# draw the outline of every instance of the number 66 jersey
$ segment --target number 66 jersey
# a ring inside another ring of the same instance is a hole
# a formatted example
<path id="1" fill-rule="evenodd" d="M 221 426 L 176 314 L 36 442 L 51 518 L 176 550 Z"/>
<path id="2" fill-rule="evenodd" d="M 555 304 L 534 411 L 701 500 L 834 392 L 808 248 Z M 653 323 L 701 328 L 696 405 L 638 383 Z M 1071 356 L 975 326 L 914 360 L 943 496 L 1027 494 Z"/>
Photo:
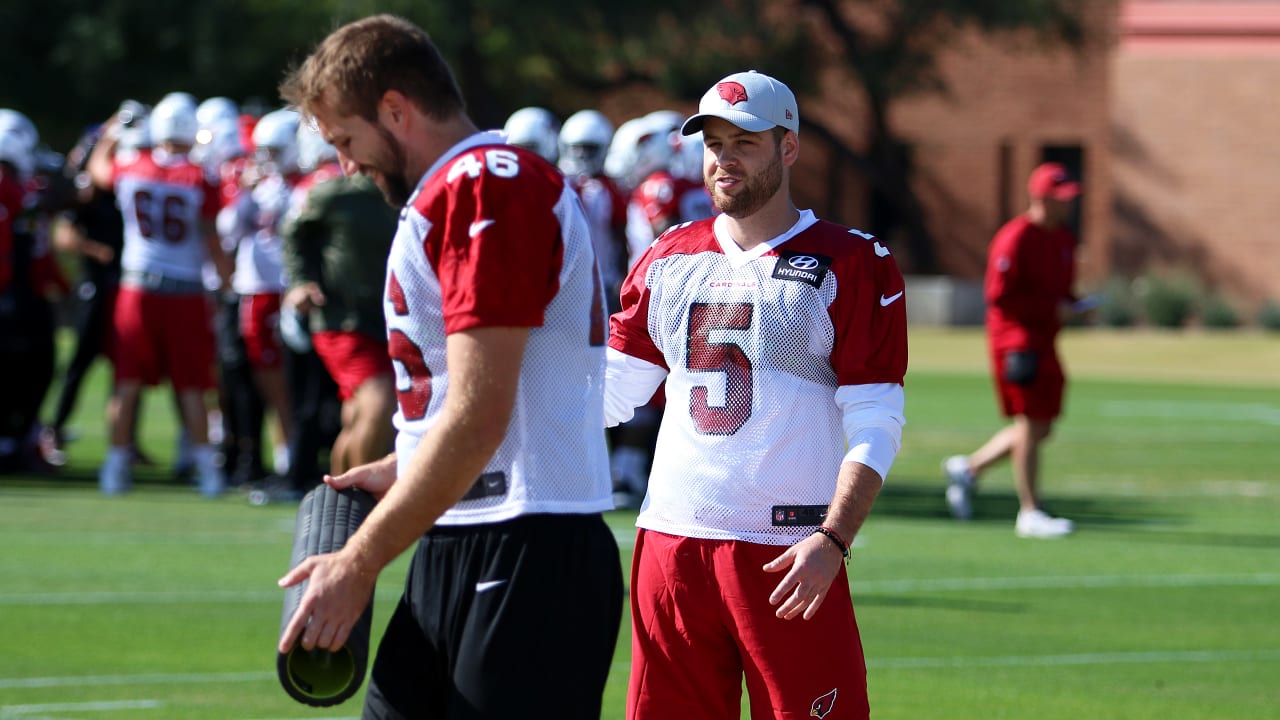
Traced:
<path id="1" fill-rule="evenodd" d="M 500 446 L 470 491 L 437 521 L 441 526 L 500 522 L 528 513 L 593 513 L 613 508 L 602 418 L 606 321 L 603 295 L 582 203 L 556 168 L 532 152 L 504 144 L 499 135 L 479 132 L 450 149 L 427 173 L 402 212 L 389 255 L 384 308 L 399 406 L 394 416 L 398 470 L 403 472 L 421 438 L 432 430 L 449 389 L 446 335 L 479 327 L 529 327 L 513 413 Z"/>
<path id="2" fill-rule="evenodd" d="M 811 533 L 815 523 L 780 523 L 774 514 L 799 506 L 824 510 L 832 500 L 841 461 L 860 461 L 885 476 L 900 438 L 902 385 L 907 365 L 906 317 L 903 278 L 888 249 L 872 236 L 818 219 L 804 210 L 796 224 L 783 234 L 744 252 L 727 233 L 725 216 L 674 226 L 655 242 L 633 268 L 622 290 L 622 310 L 611 318 L 606 414 L 610 422 L 625 420 L 626 411 L 665 374 L 667 399 L 646 499 L 636 524 L 641 527 L 681 536 L 787 545 Z"/>

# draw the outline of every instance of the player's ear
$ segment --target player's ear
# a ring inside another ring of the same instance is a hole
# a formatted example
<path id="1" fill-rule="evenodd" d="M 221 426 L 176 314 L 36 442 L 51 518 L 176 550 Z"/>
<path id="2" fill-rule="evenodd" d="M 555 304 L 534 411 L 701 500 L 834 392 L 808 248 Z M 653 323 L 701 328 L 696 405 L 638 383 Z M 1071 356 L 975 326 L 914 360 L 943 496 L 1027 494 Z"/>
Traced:
<path id="1" fill-rule="evenodd" d="M 782 158 L 784 166 L 791 166 L 798 160 L 799 150 L 799 142 L 798 135 L 795 131 L 787 130 L 780 141 L 780 146 Z"/>
<path id="2" fill-rule="evenodd" d="M 407 120 L 408 106 L 408 99 L 397 90 L 391 89 L 384 92 L 378 103 L 378 117 L 383 124 L 393 128 L 402 127 Z"/>

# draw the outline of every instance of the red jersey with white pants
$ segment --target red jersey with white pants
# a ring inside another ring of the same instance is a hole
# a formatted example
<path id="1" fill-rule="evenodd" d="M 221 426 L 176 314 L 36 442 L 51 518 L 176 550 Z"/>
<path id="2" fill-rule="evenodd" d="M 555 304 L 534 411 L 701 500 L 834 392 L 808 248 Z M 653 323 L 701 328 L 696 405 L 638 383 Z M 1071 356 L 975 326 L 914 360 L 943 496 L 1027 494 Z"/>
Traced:
<path id="1" fill-rule="evenodd" d="M 436 423 L 449 388 L 446 335 L 479 327 L 529 327 L 515 404 L 505 438 L 469 493 L 437 521 L 440 526 L 499 522 L 530 513 L 594 513 L 612 508 L 611 485 L 603 433 L 602 393 L 606 328 L 603 293 L 595 266 L 591 234 L 578 198 L 557 169 L 530 151 L 504 144 L 498 133 L 477 133 L 449 150 L 429 169 L 402 213 L 389 256 L 384 308 L 399 400 L 394 419 L 399 472 L 403 473 L 419 442 Z"/>
<path id="2" fill-rule="evenodd" d="M 885 476 L 896 452 L 901 426 L 901 388 L 907 365 L 904 281 L 887 248 L 872 236 L 819 220 L 806 210 L 791 230 L 744 253 L 728 235 L 723 217 L 672 227 L 634 267 L 622 291 L 623 310 L 611 318 L 610 347 L 623 357 L 611 357 L 605 409 L 611 421 L 626 420 L 626 406 L 635 407 L 646 386 L 666 378 L 667 405 L 660 431 L 647 496 L 636 525 L 680 536 L 788 545 L 812 533 L 812 526 L 777 526 L 771 514 L 775 506 L 827 505 L 832 499 L 841 462 L 856 459 Z M 863 447 L 863 433 L 886 433 L 890 442 Z M 628 357 L 647 364 L 657 372 L 627 373 Z"/>

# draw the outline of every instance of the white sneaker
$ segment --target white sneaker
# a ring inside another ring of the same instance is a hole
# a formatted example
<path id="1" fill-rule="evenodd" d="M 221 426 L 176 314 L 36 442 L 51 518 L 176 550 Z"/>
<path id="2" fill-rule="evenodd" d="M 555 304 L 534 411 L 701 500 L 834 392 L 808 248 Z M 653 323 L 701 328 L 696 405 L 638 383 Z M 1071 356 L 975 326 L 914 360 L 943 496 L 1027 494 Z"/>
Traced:
<path id="1" fill-rule="evenodd" d="M 217 497 L 225 491 L 225 480 L 222 469 L 218 465 L 215 450 L 209 445 L 201 445 L 193 447 L 197 483 L 201 495 L 208 497 Z"/>
<path id="2" fill-rule="evenodd" d="M 132 488 L 132 481 L 128 450 L 119 450 L 113 449 L 108 451 L 108 454 L 99 470 L 99 487 L 102 494 L 110 496 L 123 494 L 129 492 Z"/>
<path id="3" fill-rule="evenodd" d="M 1015 526 L 1015 531 L 1018 537 L 1029 538 L 1056 538 L 1068 535 L 1074 531 L 1073 523 L 1070 519 L 1052 517 L 1040 509 L 1022 510 L 1018 513 Z"/>
<path id="4" fill-rule="evenodd" d="M 969 520 L 972 516 L 972 501 L 976 483 L 976 478 L 970 468 L 968 458 L 962 454 L 947 458 L 943 463 L 943 471 L 948 480 L 948 486 L 945 494 L 947 505 L 951 515 L 957 520 Z"/>

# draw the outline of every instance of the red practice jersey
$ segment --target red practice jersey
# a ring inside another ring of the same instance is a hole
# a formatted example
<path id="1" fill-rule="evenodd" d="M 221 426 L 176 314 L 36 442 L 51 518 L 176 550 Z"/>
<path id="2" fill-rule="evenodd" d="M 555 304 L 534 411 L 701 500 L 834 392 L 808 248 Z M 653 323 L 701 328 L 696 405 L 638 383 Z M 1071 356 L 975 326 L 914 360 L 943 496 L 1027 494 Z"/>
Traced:
<path id="1" fill-rule="evenodd" d="M 611 318 L 611 348 L 666 369 L 666 404 L 645 504 L 636 523 L 641 527 L 682 536 L 784 545 L 812 532 L 812 527 L 774 526 L 774 506 L 827 505 L 833 497 L 838 470 L 847 450 L 837 392 L 841 386 L 902 384 L 907 366 L 907 336 L 903 278 L 888 249 L 872 236 L 817 219 L 809 210 L 789 231 L 748 251 L 740 250 L 724 228 L 726 217 L 678 225 L 665 232 L 635 265 L 622 289 L 622 311 Z"/>
<path id="2" fill-rule="evenodd" d="M 529 327 L 515 407 L 503 442 L 470 492 L 438 521 L 442 526 L 497 522 L 530 512 L 589 513 L 612 508 L 610 475 L 602 430 L 605 326 L 604 294 L 595 267 L 588 224 L 578 198 L 558 170 L 533 152 L 503 144 L 501 135 L 480 132 L 451 149 L 429 170 L 402 213 L 390 253 L 384 306 L 398 395 L 396 452 L 402 473 L 419 442 L 438 419 L 449 385 L 445 337 L 449 334 L 479 327 Z"/>

